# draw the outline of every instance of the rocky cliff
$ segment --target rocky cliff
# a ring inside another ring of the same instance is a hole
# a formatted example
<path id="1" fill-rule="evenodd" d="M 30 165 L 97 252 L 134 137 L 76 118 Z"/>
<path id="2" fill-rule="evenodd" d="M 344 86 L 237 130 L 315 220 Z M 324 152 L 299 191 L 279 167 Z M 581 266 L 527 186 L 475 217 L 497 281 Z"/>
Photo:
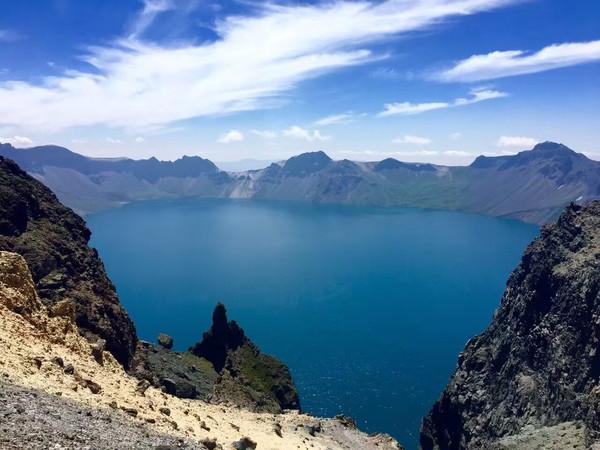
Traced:
<path id="1" fill-rule="evenodd" d="M 119 301 L 113 286 L 96 251 L 88 246 L 91 234 L 84 221 L 70 209 L 62 205 L 50 190 L 18 167 L 15 163 L 0 156 L 0 250 L 15 252 L 23 256 L 31 270 L 37 290 L 43 302 L 51 307 L 61 302 L 74 304 L 77 324 L 82 333 L 92 340 L 104 339 L 108 350 L 126 367 L 130 366 L 137 340 L 134 325 Z"/>
<path id="2" fill-rule="evenodd" d="M 594 202 L 586 207 L 570 205 L 556 223 L 543 228 L 539 237 L 527 249 L 520 264 L 511 275 L 499 308 L 487 329 L 469 342 L 458 360 L 458 366 L 443 394 L 423 422 L 421 444 L 424 450 L 562 448 L 585 448 L 598 437 L 600 424 L 600 202 Z"/>

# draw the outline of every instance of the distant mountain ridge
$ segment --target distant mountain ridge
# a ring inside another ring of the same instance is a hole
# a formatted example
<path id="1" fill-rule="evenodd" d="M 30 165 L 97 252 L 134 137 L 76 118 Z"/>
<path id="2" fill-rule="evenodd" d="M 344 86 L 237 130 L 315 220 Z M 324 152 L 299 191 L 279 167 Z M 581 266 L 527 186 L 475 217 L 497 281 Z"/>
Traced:
<path id="1" fill-rule="evenodd" d="M 376 162 L 335 161 L 322 151 L 305 153 L 262 169 L 239 172 L 224 172 L 209 160 L 196 156 L 187 156 L 172 162 L 152 158 L 144 160 L 88 158 L 61 147 L 47 146 L 17 149 L 8 144 L 0 144 L 0 155 L 14 160 L 23 168 L 52 189 L 65 204 L 84 214 L 115 207 L 125 203 L 149 199 L 195 197 L 266 199 L 358 205 L 398 206 L 456 210 L 510 218 L 538 224 L 546 223 L 556 218 L 562 209 L 571 202 L 585 203 L 600 197 L 600 163 L 557 143 L 545 142 L 515 155 L 494 157 L 480 156 L 469 166 L 457 167 L 420 163 L 407 163 L 391 158 Z"/>

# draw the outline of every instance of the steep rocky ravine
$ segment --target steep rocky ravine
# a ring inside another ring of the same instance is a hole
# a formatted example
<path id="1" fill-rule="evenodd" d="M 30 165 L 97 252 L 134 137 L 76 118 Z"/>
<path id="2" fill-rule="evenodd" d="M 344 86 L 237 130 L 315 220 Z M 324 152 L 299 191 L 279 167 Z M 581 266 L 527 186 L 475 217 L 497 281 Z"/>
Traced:
<path id="1" fill-rule="evenodd" d="M 459 357 L 458 366 L 447 387 L 423 423 L 421 441 L 424 450 L 560 448 L 585 448 L 597 440 L 600 427 L 600 203 L 594 202 L 586 207 L 570 205 L 556 223 L 543 228 L 540 235 L 527 249 L 520 264 L 511 275 L 500 306 L 488 328 L 480 335 L 472 339 Z"/>

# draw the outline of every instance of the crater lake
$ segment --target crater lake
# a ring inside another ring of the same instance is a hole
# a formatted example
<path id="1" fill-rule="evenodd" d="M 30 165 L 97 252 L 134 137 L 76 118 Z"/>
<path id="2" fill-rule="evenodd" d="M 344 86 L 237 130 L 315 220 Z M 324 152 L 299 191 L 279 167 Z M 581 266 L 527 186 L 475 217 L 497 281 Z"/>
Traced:
<path id="1" fill-rule="evenodd" d="M 218 301 L 225 303 L 231 318 L 237 321 L 265 353 L 273 354 L 289 366 L 299 390 L 303 410 L 315 415 L 330 416 L 342 414 L 351 416 L 367 432 L 388 432 L 409 448 L 416 448 L 420 421 L 443 390 L 468 339 L 485 329 L 499 303 L 507 278 L 539 228 L 519 222 L 461 213 L 412 209 L 355 207 L 235 200 L 192 199 L 142 202 L 91 215 L 86 219 L 93 232 L 92 245 L 98 249 L 121 300 L 133 319 L 141 339 L 154 341 L 160 331 L 173 335 L 176 349 L 183 350 L 199 340 L 209 327 L 213 308 Z"/>

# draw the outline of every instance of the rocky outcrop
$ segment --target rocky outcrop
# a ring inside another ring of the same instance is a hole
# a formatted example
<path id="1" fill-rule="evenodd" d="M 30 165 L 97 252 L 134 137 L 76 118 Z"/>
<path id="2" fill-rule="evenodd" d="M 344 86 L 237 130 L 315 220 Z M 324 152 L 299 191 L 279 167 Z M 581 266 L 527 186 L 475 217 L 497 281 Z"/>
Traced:
<path id="1" fill-rule="evenodd" d="M 203 339 L 189 350 L 197 356 L 205 358 L 212 363 L 215 369 L 219 372 L 223 369 L 228 355 L 243 345 L 250 343 L 243 331 L 235 321 L 228 321 L 225 306 L 219 302 L 213 311 L 211 328 L 203 334 Z"/>
<path id="2" fill-rule="evenodd" d="M 546 436 L 563 437 L 568 433 L 578 437 L 577 445 L 589 444 L 600 430 L 600 202 L 594 202 L 586 207 L 570 205 L 555 224 L 544 227 L 540 235 L 527 249 L 520 264 L 511 275 L 500 306 L 488 328 L 469 342 L 458 360 L 458 366 L 443 394 L 423 422 L 421 444 L 424 450 L 439 449 L 443 450 L 497 448 L 542 448 L 527 445 Z"/>
<path id="3" fill-rule="evenodd" d="M 274 357 L 264 354 L 246 337 L 244 332 L 235 321 L 228 321 L 224 304 L 218 304 L 213 313 L 213 321 L 210 330 L 204 333 L 202 341 L 191 347 L 189 351 L 194 355 L 209 361 L 219 374 L 211 398 L 213 402 L 228 402 L 257 411 L 279 412 L 285 409 L 299 409 L 300 405 L 297 391 L 288 368 Z"/>
<path id="4" fill-rule="evenodd" d="M 106 340 L 106 347 L 126 368 L 130 365 L 136 345 L 136 334 L 134 326 L 121 304 L 100 260 L 96 251 L 88 246 L 90 232 L 81 218 L 60 203 L 50 190 L 20 169 L 14 162 L 0 156 L 0 250 L 15 252 L 24 257 L 31 271 L 37 291 L 44 304 L 54 306 L 63 301 L 74 305 L 77 325 L 83 334 L 94 341 L 100 338 Z"/>
<path id="5" fill-rule="evenodd" d="M 216 403 L 233 404 L 253 411 L 279 413 L 287 409 L 299 409 L 298 394 L 287 366 L 272 356 L 264 354 L 248 338 L 240 326 L 234 321 L 228 321 L 225 306 L 219 303 L 213 312 L 211 328 L 203 334 L 203 339 L 186 351 L 181 352 L 170 350 L 174 342 L 165 335 L 160 333 L 157 346 L 147 342 L 139 342 L 130 373 L 167 393 L 183 398 L 199 399 Z"/>

